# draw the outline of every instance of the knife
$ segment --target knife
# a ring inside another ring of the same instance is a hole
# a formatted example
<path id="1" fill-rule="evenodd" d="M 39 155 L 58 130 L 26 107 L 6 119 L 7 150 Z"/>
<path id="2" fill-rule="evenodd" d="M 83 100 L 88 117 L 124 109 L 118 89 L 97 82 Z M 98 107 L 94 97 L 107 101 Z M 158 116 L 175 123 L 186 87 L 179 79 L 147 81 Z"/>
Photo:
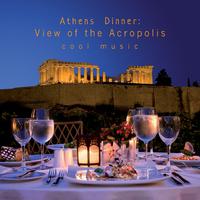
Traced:
<path id="1" fill-rule="evenodd" d="M 35 169 L 31 169 L 33 170 L 29 170 L 25 172 L 24 173 L 17 176 L 19 178 L 21 178 L 32 173 L 36 171 Z"/>
<path id="2" fill-rule="evenodd" d="M 183 183 L 174 177 L 172 176 L 170 176 L 170 177 L 171 181 L 172 179 L 174 183 L 175 182 L 176 185 L 182 186 L 183 184 Z M 162 174 L 165 176 L 169 176 L 168 174 Z"/>
<path id="3" fill-rule="evenodd" d="M 172 172 L 172 176 L 173 175 L 177 177 L 182 181 L 187 184 L 191 184 L 189 181 L 184 178 L 179 174 L 175 172 Z"/>

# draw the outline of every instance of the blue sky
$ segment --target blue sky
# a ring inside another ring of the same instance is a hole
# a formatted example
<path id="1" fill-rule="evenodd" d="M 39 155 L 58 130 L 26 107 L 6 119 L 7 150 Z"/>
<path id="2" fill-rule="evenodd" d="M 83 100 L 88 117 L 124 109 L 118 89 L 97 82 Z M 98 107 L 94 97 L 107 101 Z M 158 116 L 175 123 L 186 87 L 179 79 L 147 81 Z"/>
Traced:
<path id="1" fill-rule="evenodd" d="M 72 1 L 68 0 L 1 0 L 0 9 L 0 56 L 1 60 L 0 65 L 0 89 L 27 86 L 33 86 L 38 84 L 39 78 L 38 67 L 47 59 L 53 58 L 65 61 L 79 61 L 88 62 L 100 66 L 101 72 L 105 71 L 108 75 L 115 76 L 125 71 L 128 65 L 142 65 L 151 64 L 155 66 L 154 77 L 160 69 L 165 68 L 171 77 L 174 85 L 180 86 L 185 85 L 188 77 L 192 80 L 200 80 L 199 76 L 200 72 L 199 61 L 200 34 L 199 19 L 198 0 L 188 1 L 184 1 L 178 0 L 174 1 L 142 0 L 103 0 L 99 1 L 89 0 L 76 0 Z M 96 30 L 101 30 L 106 33 L 111 28 L 122 30 L 148 30 L 154 28 L 166 31 L 166 38 L 156 38 L 138 40 L 129 37 L 125 38 L 117 38 L 111 39 L 105 36 L 101 38 L 84 38 L 83 36 L 68 38 L 63 36 L 59 38 L 36 38 L 34 32 L 34 28 L 48 30 L 60 30 L 64 33 L 65 31 L 77 28 L 81 32 L 86 28 L 92 28 Z M 132 26 L 104 26 L 103 21 L 105 16 L 112 17 L 137 18 L 141 19 L 141 24 Z M 139 43 L 140 47 L 139 50 L 100 50 L 97 46 L 100 42 L 113 43 L 128 43 L 132 44 Z M 63 15 L 64 18 L 92 18 L 96 21 L 93 26 L 69 25 L 59 25 L 59 21 Z M 87 50 L 61 50 L 61 44 L 68 44 L 70 43 L 77 44 L 88 43 L 92 46 Z"/>

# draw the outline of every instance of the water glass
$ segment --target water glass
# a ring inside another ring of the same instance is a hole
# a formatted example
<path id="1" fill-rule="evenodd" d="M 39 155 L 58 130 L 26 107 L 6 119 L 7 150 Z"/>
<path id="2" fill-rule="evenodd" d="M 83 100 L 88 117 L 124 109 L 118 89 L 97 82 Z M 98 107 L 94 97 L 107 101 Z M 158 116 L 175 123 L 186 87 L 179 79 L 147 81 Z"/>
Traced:
<path id="1" fill-rule="evenodd" d="M 171 148 L 171 144 L 175 141 L 178 136 L 180 129 L 180 118 L 177 116 L 163 116 L 159 118 L 160 124 L 160 126 L 159 135 L 162 141 L 167 145 L 168 151 L 168 160 L 167 165 L 165 169 L 166 171 L 171 172 L 170 155 Z"/>
<path id="2" fill-rule="evenodd" d="M 41 164 L 40 169 L 44 169 L 48 168 L 44 165 L 44 147 L 45 143 L 49 141 L 53 136 L 54 132 L 54 121 L 52 120 L 31 120 L 31 127 L 32 137 L 36 142 L 40 143 L 41 147 Z"/>
<path id="3" fill-rule="evenodd" d="M 28 168 L 26 168 L 25 157 L 25 145 L 30 141 L 31 137 L 30 123 L 30 119 L 28 118 L 13 118 L 12 121 L 12 129 L 13 135 L 16 141 L 21 145 L 22 151 L 22 159 L 21 170 L 24 171 Z"/>
<path id="4" fill-rule="evenodd" d="M 134 117 L 133 115 L 133 120 L 135 132 L 138 139 L 139 139 L 145 143 L 145 160 L 147 163 L 147 156 L 148 146 L 148 142 L 154 139 L 157 134 L 159 130 L 159 119 L 157 115 L 135 115 Z"/>
<path id="5" fill-rule="evenodd" d="M 33 119 L 40 120 L 48 120 L 49 118 L 49 110 L 48 109 L 40 108 L 36 108 L 38 109 L 33 109 L 31 114 L 31 118 Z"/>

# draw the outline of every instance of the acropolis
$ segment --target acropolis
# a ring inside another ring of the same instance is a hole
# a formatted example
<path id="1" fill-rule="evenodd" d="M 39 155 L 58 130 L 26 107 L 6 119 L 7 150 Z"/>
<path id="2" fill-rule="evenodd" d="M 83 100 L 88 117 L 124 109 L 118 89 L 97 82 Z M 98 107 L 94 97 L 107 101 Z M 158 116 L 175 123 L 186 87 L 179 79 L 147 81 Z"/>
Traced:
<path id="1" fill-rule="evenodd" d="M 99 66 L 93 65 L 88 63 L 80 62 L 66 62 L 53 59 L 50 59 L 46 61 L 39 67 L 40 79 L 40 85 L 47 85 L 59 83 L 91 83 L 91 84 L 95 83 L 116 82 L 122 83 L 145 84 L 153 84 L 152 73 L 153 67 L 152 65 L 138 66 L 129 66 L 126 71 L 125 73 L 120 74 L 120 78 L 117 79 L 108 77 L 106 73 L 102 71 L 102 77 L 100 74 L 100 70 Z"/>

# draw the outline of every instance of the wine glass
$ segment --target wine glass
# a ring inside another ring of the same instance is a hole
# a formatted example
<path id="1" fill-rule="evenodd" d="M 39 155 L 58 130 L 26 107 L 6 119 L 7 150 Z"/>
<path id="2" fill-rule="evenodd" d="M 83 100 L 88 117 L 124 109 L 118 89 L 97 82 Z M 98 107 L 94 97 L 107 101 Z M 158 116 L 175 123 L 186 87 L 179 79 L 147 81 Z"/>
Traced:
<path id="1" fill-rule="evenodd" d="M 31 138 L 30 123 L 30 119 L 28 118 L 13 118 L 12 121 L 12 129 L 13 135 L 16 141 L 21 145 L 22 151 L 22 162 L 20 170 L 25 171 L 27 169 L 25 161 L 25 145 L 29 142 Z"/>
<path id="2" fill-rule="evenodd" d="M 31 114 L 31 118 L 34 119 L 38 120 L 49 119 L 49 110 L 48 109 L 40 108 L 36 108 L 38 109 L 33 109 Z"/>
<path id="3" fill-rule="evenodd" d="M 175 141 L 178 136 L 180 129 L 180 118 L 177 116 L 163 116 L 159 118 L 160 124 L 160 126 L 159 135 L 162 141 L 167 145 L 168 151 L 168 160 L 167 165 L 165 169 L 166 171 L 171 172 L 170 155 L 171 148 L 171 144 Z"/>
<path id="4" fill-rule="evenodd" d="M 52 120 L 31 120 L 31 127 L 32 137 L 36 142 L 40 143 L 41 147 L 41 164 L 40 169 L 44 169 L 48 168 L 44 165 L 44 147 L 45 143 L 49 141 L 53 136 L 54 132 L 54 121 Z"/>
<path id="5" fill-rule="evenodd" d="M 156 115 L 156 109 L 153 107 L 136 107 L 135 111 L 135 115 Z M 153 146 L 152 144 L 151 153 L 152 151 L 152 155 L 151 158 L 153 155 Z M 148 146 L 146 143 L 147 147 L 146 146 L 147 150 L 148 152 Z"/>
<path id="6" fill-rule="evenodd" d="M 156 115 L 156 111 L 154 107 L 136 107 L 135 112 L 137 115 Z"/>
<path id="7" fill-rule="evenodd" d="M 138 139 L 142 140 L 145 144 L 145 160 L 147 163 L 147 156 L 148 146 L 148 142 L 154 139 L 157 134 L 159 130 L 159 119 L 157 115 L 135 115 L 134 117 L 133 115 L 133 120 L 135 132 Z"/>

